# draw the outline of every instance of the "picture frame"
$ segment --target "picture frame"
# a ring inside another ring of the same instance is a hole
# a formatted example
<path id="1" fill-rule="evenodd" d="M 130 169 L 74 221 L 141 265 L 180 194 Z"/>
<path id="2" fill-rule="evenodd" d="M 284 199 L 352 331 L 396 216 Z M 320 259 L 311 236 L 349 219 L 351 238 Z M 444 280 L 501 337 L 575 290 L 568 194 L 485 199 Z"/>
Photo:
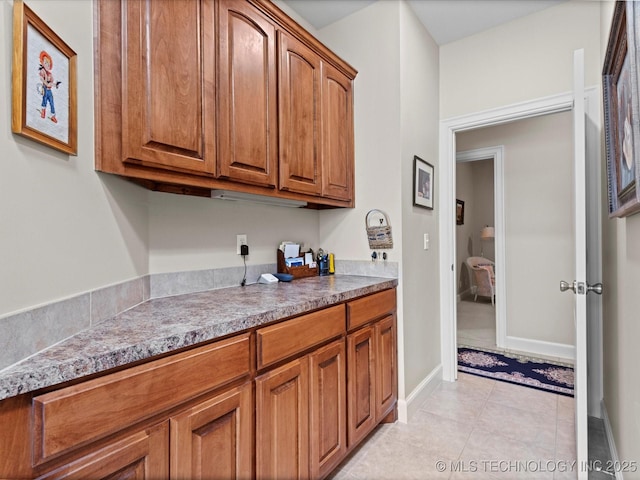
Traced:
<path id="1" fill-rule="evenodd" d="M 13 9 L 13 52 L 12 75 L 12 131 L 53 148 L 72 155 L 77 155 L 77 94 L 76 90 L 77 66 L 77 54 L 21 0 L 14 0 Z"/>
<path id="2" fill-rule="evenodd" d="M 603 80 L 605 143 L 606 150 L 609 217 L 624 217 L 640 211 L 640 118 L 638 78 L 638 45 L 637 30 L 639 10 L 633 1 L 616 1 L 602 75 Z"/>
<path id="3" fill-rule="evenodd" d="M 417 156 L 414 156 L 414 171 L 413 180 L 414 184 L 413 205 L 427 209 L 433 210 L 434 206 L 434 166 Z"/>
<path id="4" fill-rule="evenodd" d="M 457 199 L 456 200 L 456 225 L 463 225 L 464 223 L 464 206 L 465 202 L 461 200 Z"/>

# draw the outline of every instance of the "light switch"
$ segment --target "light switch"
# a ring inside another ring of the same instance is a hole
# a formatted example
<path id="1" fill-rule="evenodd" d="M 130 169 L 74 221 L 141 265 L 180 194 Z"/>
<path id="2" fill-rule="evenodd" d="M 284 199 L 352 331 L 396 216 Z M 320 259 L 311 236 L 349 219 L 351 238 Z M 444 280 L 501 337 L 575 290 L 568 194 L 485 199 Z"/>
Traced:
<path id="1" fill-rule="evenodd" d="M 428 233 L 424 233 L 424 250 L 428 250 L 429 248 L 429 235 Z"/>

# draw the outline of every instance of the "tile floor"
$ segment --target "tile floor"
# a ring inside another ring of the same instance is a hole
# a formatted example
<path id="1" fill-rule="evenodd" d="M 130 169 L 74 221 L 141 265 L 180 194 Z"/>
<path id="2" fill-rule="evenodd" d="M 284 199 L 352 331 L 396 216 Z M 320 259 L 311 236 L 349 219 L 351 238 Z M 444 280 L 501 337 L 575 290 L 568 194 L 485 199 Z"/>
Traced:
<path id="1" fill-rule="evenodd" d="M 331 480 L 477 479 L 576 479 L 578 467 L 575 463 L 574 402 L 572 398 L 466 374 L 460 372 L 458 382 L 442 382 L 406 424 L 399 423 L 382 425 L 372 432 L 369 438 L 340 465 L 332 475 Z M 495 349 L 495 311 L 489 302 L 462 301 L 458 303 L 458 339 L 460 344 Z M 589 458 L 605 464 L 610 455 L 602 420 L 589 417 Z M 601 472 L 591 471 L 589 475 L 590 480 L 613 478 Z"/>
<path id="2" fill-rule="evenodd" d="M 457 382 L 442 382 L 407 424 L 397 423 L 379 426 L 364 444 L 351 455 L 333 474 L 332 480 L 455 479 L 563 479 L 576 478 L 575 469 L 570 469 L 575 458 L 574 411 L 572 398 L 461 373 Z"/>
<path id="3" fill-rule="evenodd" d="M 457 329 L 458 343 L 463 345 L 496 349 L 496 343 L 495 307 L 489 302 L 479 297 L 477 302 L 471 300 L 463 300 L 457 303 Z"/>

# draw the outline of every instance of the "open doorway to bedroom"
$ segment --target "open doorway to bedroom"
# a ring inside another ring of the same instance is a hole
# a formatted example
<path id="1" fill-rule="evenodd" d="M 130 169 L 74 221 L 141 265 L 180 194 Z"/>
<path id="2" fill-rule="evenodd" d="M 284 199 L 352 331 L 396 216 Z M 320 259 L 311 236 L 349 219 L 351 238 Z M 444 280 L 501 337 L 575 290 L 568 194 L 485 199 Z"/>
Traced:
<path id="1" fill-rule="evenodd" d="M 573 355 L 573 324 L 566 319 L 572 319 L 572 299 L 558 294 L 557 279 L 572 275 L 572 205 L 571 198 L 572 166 L 572 116 L 569 110 L 461 132 L 456 135 L 456 199 L 464 201 L 464 224 L 455 226 L 456 241 L 457 315 L 457 344 L 517 353 L 567 362 Z"/>
<path id="2" fill-rule="evenodd" d="M 456 164 L 456 243 L 457 273 L 457 346 L 492 350 L 497 348 L 496 331 L 496 316 L 495 265 L 496 261 L 495 242 L 495 206 L 494 157 L 484 158 L 482 153 L 476 154 L 470 151 L 458 156 Z"/>

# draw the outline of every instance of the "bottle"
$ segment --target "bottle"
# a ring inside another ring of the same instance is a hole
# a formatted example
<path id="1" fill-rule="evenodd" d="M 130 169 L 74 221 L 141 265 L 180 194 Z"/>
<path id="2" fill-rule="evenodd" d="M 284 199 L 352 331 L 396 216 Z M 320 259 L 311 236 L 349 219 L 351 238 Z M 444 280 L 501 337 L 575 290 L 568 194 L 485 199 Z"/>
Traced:
<path id="1" fill-rule="evenodd" d="M 335 272 L 335 260 L 334 255 L 333 253 L 329 253 L 329 274 L 334 274 Z"/>

